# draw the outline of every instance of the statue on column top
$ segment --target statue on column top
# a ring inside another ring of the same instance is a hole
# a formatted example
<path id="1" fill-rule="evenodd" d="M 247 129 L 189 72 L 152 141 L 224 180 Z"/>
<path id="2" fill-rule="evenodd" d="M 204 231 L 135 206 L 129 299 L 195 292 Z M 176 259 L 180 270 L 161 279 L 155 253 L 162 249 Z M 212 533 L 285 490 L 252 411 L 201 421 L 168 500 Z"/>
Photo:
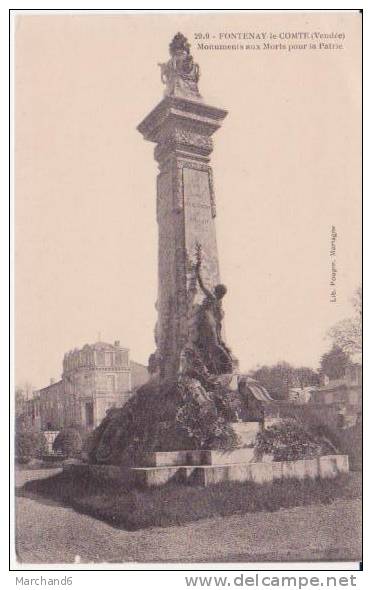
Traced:
<path id="1" fill-rule="evenodd" d="M 159 64 L 161 71 L 161 80 L 166 85 L 165 96 L 175 96 L 200 100 L 201 96 L 198 89 L 198 83 L 200 75 L 199 65 L 195 63 L 190 52 L 190 45 L 184 35 L 177 33 L 170 44 L 169 47 L 171 58 L 168 62 Z"/>

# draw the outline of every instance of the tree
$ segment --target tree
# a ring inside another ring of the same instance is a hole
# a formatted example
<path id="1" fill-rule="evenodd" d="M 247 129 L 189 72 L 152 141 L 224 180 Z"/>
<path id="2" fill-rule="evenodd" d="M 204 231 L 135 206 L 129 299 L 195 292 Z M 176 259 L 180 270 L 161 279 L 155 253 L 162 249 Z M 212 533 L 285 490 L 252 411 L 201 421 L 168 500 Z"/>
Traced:
<path id="1" fill-rule="evenodd" d="M 21 388 L 17 387 L 15 391 L 15 412 L 16 416 L 19 416 L 23 414 L 25 409 L 25 402 L 26 400 L 24 392 Z"/>
<path id="2" fill-rule="evenodd" d="M 32 399 L 33 395 L 34 388 L 31 382 L 27 381 L 25 381 L 18 385 L 17 385 L 15 389 L 16 397 L 22 396 L 24 400 Z"/>
<path id="3" fill-rule="evenodd" d="M 273 366 L 263 366 L 252 372 L 251 376 L 267 389 L 270 395 L 275 399 L 288 399 L 289 389 L 293 387 L 301 387 L 303 388 L 308 386 L 317 385 L 319 381 L 319 376 L 314 370 L 308 367 L 301 367 L 297 368 L 292 366 L 286 362 L 280 362 Z"/>
<path id="4" fill-rule="evenodd" d="M 19 430 L 32 430 L 32 417 L 27 415 L 27 402 L 32 399 L 33 395 L 33 387 L 30 382 L 26 381 L 20 385 L 17 385 L 15 389 L 15 405 L 16 427 Z"/>
<path id="5" fill-rule="evenodd" d="M 335 346 L 341 349 L 348 354 L 360 353 L 362 350 L 362 290 L 359 286 L 355 293 L 352 302 L 354 313 L 352 317 L 344 319 L 337 323 L 329 330 L 328 335 L 332 340 Z"/>
<path id="6" fill-rule="evenodd" d="M 274 399 L 287 399 L 290 385 L 293 380 L 293 367 L 285 362 L 280 362 L 273 366 L 263 366 L 252 372 L 251 376 L 261 384 L 269 393 Z"/>
<path id="7" fill-rule="evenodd" d="M 349 364 L 350 360 L 349 356 L 340 346 L 334 345 L 330 351 L 323 354 L 320 361 L 320 371 L 323 375 L 327 375 L 331 379 L 338 379 L 343 377 L 345 373 L 345 367 Z"/>
<path id="8" fill-rule="evenodd" d="M 33 458 L 41 458 L 43 454 L 46 454 L 47 450 L 47 442 L 44 433 L 24 430 L 16 433 L 15 446 L 15 452 L 17 459 L 18 459 L 25 463 L 29 461 Z"/>
<path id="9" fill-rule="evenodd" d="M 294 369 L 294 379 L 295 383 L 292 385 L 294 386 L 303 388 L 311 386 L 315 386 L 319 385 L 319 374 L 311 368 L 307 367 L 300 367 Z"/>
<path id="10" fill-rule="evenodd" d="M 21 414 L 16 416 L 15 421 L 15 428 L 16 432 L 19 432 L 34 431 L 32 417 L 25 412 Z"/>
<path id="11" fill-rule="evenodd" d="M 257 435 L 255 451 L 259 459 L 266 454 L 272 454 L 274 461 L 292 461 L 316 456 L 322 454 L 324 443 L 320 438 L 312 433 L 301 423 L 297 420 L 289 418 L 281 421 L 270 426 Z"/>
<path id="12" fill-rule="evenodd" d="M 53 450 L 61 452 L 64 455 L 68 457 L 75 457 L 79 455 L 82 449 L 82 438 L 79 431 L 77 429 L 70 427 L 61 430 L 55 439 L 53 443 Z"/>

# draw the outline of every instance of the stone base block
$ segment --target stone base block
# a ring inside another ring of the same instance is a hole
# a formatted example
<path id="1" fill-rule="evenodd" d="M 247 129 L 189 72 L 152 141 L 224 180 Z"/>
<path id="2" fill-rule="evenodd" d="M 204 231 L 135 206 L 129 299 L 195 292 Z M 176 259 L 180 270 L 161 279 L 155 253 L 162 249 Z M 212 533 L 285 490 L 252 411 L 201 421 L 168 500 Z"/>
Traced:
<path id="1" fill-rule="evenodd" d="M 159 486 L 171 481 L 180 483 L 203 486 L 229 481 L 251 481 L 257 483 L 271 482 L 276 479 L 292 478 L 299 479 L 321 477 L 321 478 L 334 477 L 340 473 L 349 472 L 348 456 L 344 455 L 330 455 L 295 461 L 273 462 L 251 462 L 242 460 L 238 462 L 229 461 L 224 464 L 218 463 L 224 455 L 221 451 L 203 451 L 203 453 L 210 453 L 209 458 L 212 463 L 199 465 L 169 466 L 140 467 L 131 469 L 136 484 L 145 487 Z M 250 449 L 241 449 L 241 451 L 250 451 Z"/>
<path id="2" fill-rule="evenodd" d="M 238 482 L 253 481 L 257 483 L 262 483 L 272 481 L 273 479 L 271 464 L 265 463 L 240 463 L 242 464 L 224 465 L 219 465 L 203 466 L 195 468 L 192 479 L 194 485 L 206 486 L 223 482 Z"/>
<path id="3" fill-rule="evenodd" d="M 141 461 L 141 465 L 147 467 L 153 467 L 174 466 L 187 465 L 189 462 L 189 456 L 190 451 L 172 451 L 168 452 L 150 452 L 144 453 Z"/>
<path id="4" fill-rule="evenodd" d="M 237 448 L 239 449 L 225 450 L 216 450 L 202 451 L 201 463 L 198 465 L 225 465 L 245 463 L 249 463 L 255 461 L 254 448 Z"/>
<path id="5" fill-rule="evenodd" d="M 185 451 L 163 452 L 150 452 L 143 455 L 141 462 L 141 466 L 146 467 L 160 467 L 204 465 L 209 465 L 232 464 L 244 462 L 250 462 L 254 461 L 254 448 L 239 448 L 228 450 L 197 450 Z"/>
<path id="6" fill-rule="evenodd" d="M 294 461 L 276 462 L 267 462 L 245 463 L 225 465 L 220 465 L 200 466 L 195 468 L 192 474 L 192 484 L 205 486 L 226 481 L 252 481 L 258 483 L 270 482 L 276 479 L 283 479 L 288 478 L 303 479 L 307 477 L 314 478 L 319 477 L 324 478 L 335 477 L 341 473 L 345 473 L 349 471 L 348 458 L 346 455 L 326 455 L 318 458 Z"/>
<path id="7" fill-rule="evenodd" d="M 241 446 L 254 445 L 257 434 L 261 431 L 262 427 L 260 422 L 238 422 L 236 423 L 232 423 L 230 424 L 236 434 L 239 438 L 241 442 Z"/>
<path id="8" fill-rule="evenodd" d="M 319 477 L 335 477 L 339 473 L 347 473 L 349 470 L 349 461 L 347 455 L 330 455 L 319 457 Z"/>
<path id="9" fill-rule="evenodd" d="M 172 466 L 170 467 L 162 466 L 160 467 L 144 467 L 132 468 L 131 471 L 134 479 L 134 483 L 140 487 L 157 487 L 169 482 L 182 483 L 188 483 L 195 468 L 192 466 Z"/>

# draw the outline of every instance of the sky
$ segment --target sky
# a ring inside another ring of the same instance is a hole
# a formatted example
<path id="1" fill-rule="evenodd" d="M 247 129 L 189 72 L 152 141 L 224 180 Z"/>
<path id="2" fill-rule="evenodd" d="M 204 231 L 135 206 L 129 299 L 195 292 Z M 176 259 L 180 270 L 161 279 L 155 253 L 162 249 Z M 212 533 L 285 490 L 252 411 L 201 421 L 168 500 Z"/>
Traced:
<path id="1" fill-rule="evenodd" d="M 230 111 L 214 139 L 213 165 L 217 208 L 216 226 L 221 279 L 229 289 L 224 301 L 226 338 L 243 371 L 282 360 L 317 368 L 321 354 L 331 346 L 325 335 L 332 324 L 352 313 L 350 299 L 361 278 L 361 157 L 360 18 L 357 13 L 264 13 L 238 14 L 73 14 L 18 15 L 15 30 L 15 253 L 15 383 L 29 382 L 37 389 L 60 377 L 64 352 L 99 339 L 129 347 L 132 359 L 145 364 L 154 347 L 153 331 L 156 319 L 157 275 L 156 164 L 153 158 L 153 144 L 144 141 L 136 127 L 164 96 L 158 63 L 168 61 L 168 44 L 178 29 L 189 38 L 192 53 L 201 70 L 200 90 L 207 103 Z M 259 51 L 201 50 L 194 34 L 242 31 L 300 31 L 345 31 L 343 51 Z M 331 226 L 336 227 L 337 302 L 331 302 Z"/>

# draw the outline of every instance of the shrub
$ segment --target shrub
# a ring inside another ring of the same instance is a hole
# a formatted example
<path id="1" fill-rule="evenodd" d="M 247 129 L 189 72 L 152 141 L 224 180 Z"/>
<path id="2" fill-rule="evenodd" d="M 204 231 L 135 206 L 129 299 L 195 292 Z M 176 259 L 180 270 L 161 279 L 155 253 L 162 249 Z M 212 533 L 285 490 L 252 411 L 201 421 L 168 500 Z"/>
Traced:
<path id="1" fill-rule="evenodd" d="M 44 433 L 23 430 L 16 434 L 15 445 L 15 453 L 18 460 L 23 463 L 27 463 L 31 458 L 41 458 L 47 451 L 47 442 Z"/>
<path id="2" fill-rule="evenodd" d="M 195 397 L 185 396 L 184 404 L 179 408 L 176 414 L 176 422 L 179 429 L 187 433 L 187 436 L 194 441 L 196 448 L 210 449 L 223 449 L 236 447 L 238 443 L 237 436 L 228 421 L 228 419 L 232 420 L 234 416 L 229 405 L 224 400 L 220 392 L 212 392 L 211 399 L 206 401 L 202 404 Z"/>
<path id="3" fill-rule="evenodd" d="M 82 438 L 80 433 L 77 429 L 70 427 L 72 428 L 66 428 L 60 431 L 53 443 L 53 450 L 61 453 L 69 458 L 78 456 L 82 449 Z"/>
<path id="4" fill-rule="evenodd" d="M 113 408 L 94 431 L 87 444 L 87 450 L 90 463 L 136 465 L 142 456 L 143 452 L 198 449 L 232 448 L 238 444 L 238 438 L 229 423 L 237 414 L 225 398 L 232 398 L 231 392 L 225 387 L 219 387 L 217 381 L 208 391 L 197 378 L 183 376 L 176 382 L 172 381 L 159 384 L 155 380 L 140 387 L 121 409 Z"/>
<path id="5" fill-rule="evenodd" d="M 309 432 L 302 424 L 293 419 L 285 419 L 267 428 L 262 432 L 257 435 L 256 444 L 256 453 L 259 459 L 265 454 L 272 454 L 274 461 L 287 461 L 313 457 L 321 454 L 325 450 L 325 443 L 313 433 Z"/>
<path id="6" fill-rule="evenodd" d="M 82 439 L 81 458 L 84 460 L 88 460 L 93 448 L 94 448 L 95 440 L 95 431 L 90 431 L 82 434 Z"/>

